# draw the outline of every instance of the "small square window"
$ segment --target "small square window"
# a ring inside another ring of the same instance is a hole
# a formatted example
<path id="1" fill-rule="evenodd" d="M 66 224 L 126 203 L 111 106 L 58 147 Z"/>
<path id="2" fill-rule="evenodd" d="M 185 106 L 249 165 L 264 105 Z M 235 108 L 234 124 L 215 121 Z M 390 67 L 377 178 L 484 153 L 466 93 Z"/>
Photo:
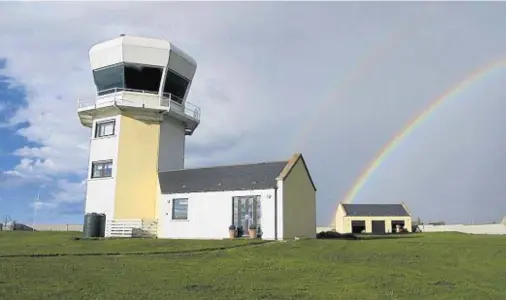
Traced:
<path id="1" fill-rule="evenodd" d="M 115 134 L 115 120 L 108 120 L 106 121 L 96 122 L 95 135 L 96 138 L 101 137 L 111 136 Z"/>
<path id="2" fill-rule="evenodd" d="M 112 161 L 110 160 L 108 161 L 104 161 L 92 162 L 92 167 L 91 178 L 103 178 L 112 177 Z"/>
<path id="3" fill-rule="evenodd" d="M 172 214 L 172 219 L 175 220 L 187 220 L 188 218 L 188 199 L 186 198 L 180 198 L 178 199 L 173 199 Z"/>

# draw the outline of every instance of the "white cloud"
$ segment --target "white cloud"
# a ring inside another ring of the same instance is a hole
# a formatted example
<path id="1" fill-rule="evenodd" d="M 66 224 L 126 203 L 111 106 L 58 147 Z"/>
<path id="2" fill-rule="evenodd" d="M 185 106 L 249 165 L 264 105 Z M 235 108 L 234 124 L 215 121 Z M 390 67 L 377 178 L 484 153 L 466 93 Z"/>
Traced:
<path id="1" fill-rule="evenodd" d="M 28 173 L 21 171 L 20 173 L 19 169 L 27 168 L 31 164 L 26 160 L 22 160 L 17 167 L 13 170 L 2 171 L 0 174 L 0 188 L 14 188 L 30 184 L 35 184 L 45 182 L 49 182 L 50 178 L 42 174 L 38 174 Z"/>
<path id="2" fill-rule="evenodd" d="M 504 30 L 503 7 L 474 4 L 455 6 L 408 3 L 371 4 L 355 3 L 194 3 L 82 3 L 32 3 L 0 4 L 0 58 L 7 58 L 6 68 L 0 72 L 27 90 L 27 105 L 19 109 L 7 123 L 20 127 L 18 133 L 32 143 L 13 152 L 21 160 L 16 167 L 0 175 L 0 184 L 45 181 L 55 182 L 56 190 L 47 201 L 55 205 L 78 201 L 84 196 L 80 181 L 68 181 L 67 176 L 83 177 L 86 168 L 89 130 L 80 125 L 76 112 L 77 96 L 94 94 L 88 59 L 88 50 L 93 44 L 125 33 L 167 38 L 194 57 L 199 67 L 188 100 L 202 107 L 202 123 L 193 136 L 188 139 L 188 166 L 284 158 L 296 150 L 304 152 L 319 188 L 319 219 L 330 219 L 330 210 L 352 184 L 360 171 L 391 136 L 435 97 L 473 69 L 499 54 L 506 46 L 501 34 Z M 442 168 L 444 159 L 435 155 L 429 159 L 419 155 L 417 163 Z M 464 144 L 466 137 L 453 136 L 448 143 L 433 143 L 432 147 L 447 147 Z M 412 195 L 412 202 L 425 203 L 426 194 Z M 399 195 L 398 184 L 390 183 L 389 194 Z M 385 191 L 377 188 L 368 201 L 374 201 L 376 194 L 384 195 Z M 339 85 L 351 75 L 353 84 Z M 431 213 L 430 203 L 418 209 Z M 415 164 L 410 159 L 404 166 L 407 170 Z M 414 182 L 422 181 L 419 174 L 412 174 Z"/>
<path id="3" fill-rule="evenodd" d="M 55 182 L 45 182 L 47 183 L 39 186 L 39 191 L 41 191 L 43 196 L 37 199 L 30 203 L 31 208 L 37 207 L 37 209 L 49 209 L 53 210 L 58 208 L 59 206 L 64 205 L 80 203 L 83 201 L 83 195 L 86 189 L 86 180 L 76 181 L 73 182 L 66 179 L 60 179 Z M 49 187 L 52 190 L 48 193 L 44 193 L 44 189 Z"/>
<path id="4" fill-rule="evenodd" d="M 57 192 L 52 193 L 49 202 L 52 203 L 56 203 L 60 204 L 62 203 L 67 204 L 78 203 L 82 201 L 82 195 L 86 188 L 86 181 L 84 180 L 76 182 L 70 182 L 66 179 L 62 179 L 57 181 L 57 186 L 58 188 Z"/>
<path id="5" fill-rule="evenodd" d="M 235 22 L 245 18 L 251 21 L 250 27 L 259 22 L 251 13 L 254 8 L 249 5 L 241 5 L 231 9 L 235 14 L 227 14 L 216 5 L 201 4 L 208 9 L 194 9 L 196 4 L 154 4 L 150 9 L 139 3 L 127 3 L 110 5 L 91 3 L 85 5 L 75 3 L 71 5 L 49 4 L 29 4 L 3 5 L 0 21 L 0 39 L 5 42 L 0 49 L 0 56 L 7 59 L 6 67 L 1 74 L 10 78 L 12 86 L 19 85 L 27 90 L 27 105 L 19 109 L 7 123 L 11 126 L 27 125 L 20 128 L 17 133 L 38 146 L 25 146 L 12 153 L 21 160 L 14 169 L 3 173 L 3 177 L 27 182 L 34 179 L 61 179 L 68 175 L 85 175 L 88 156 L 88 129 L 81 126 L 76 113 L 76 101 L 79 96 L 92 95 L 94 90 L 86 53 L 94 43 L 114 37 L 121 33 L 141 34 L 169 39 L 196 57 L 199 67 L 192 89 L 190 100 L 201 106 L 203 124 L 189 140 L 190 148 L 202 146 L 232 138 L 240 139 L 251 127 L 252 122 L 261 122 L 264 117 L 249 113 L 268 104 L 272 100 L 251 94 L 255 82 L 238 62 L 228 59 L 220 59 L 228 45 L 212 41 L 217 38 L 226 39 Z M 64 198 L 83 199 L 83 189 L 72 190 L 76 196 L 69 197 L 67 190 L 75 188 L 75 182 L 61 181 L 56 186 L 58 191 L 51 201 L 56 202 Z M 210 159 L 202 157 L 189 157 L 188 164 L 204 163 Z M 38 24 L 36 33 L 26 22 L 26 15 L 31 15 L 31 24 Z M 225 160 L 226 150 L 219 155 L 219 160 Z M 198 19 L 198 24 L 192 21 Z"/>

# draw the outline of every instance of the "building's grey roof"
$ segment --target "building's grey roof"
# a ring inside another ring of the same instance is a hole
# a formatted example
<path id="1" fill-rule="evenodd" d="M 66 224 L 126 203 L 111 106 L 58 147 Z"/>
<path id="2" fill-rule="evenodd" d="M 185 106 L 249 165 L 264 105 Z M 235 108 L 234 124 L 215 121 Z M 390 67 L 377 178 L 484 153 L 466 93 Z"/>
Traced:
<path id="1" fill-rule="evenodd" d="M 162 194 L 167 194 L 197 192 L 222 191 L 262 189 L 273 188 L 276 183 L 276 179 L 288 162 L 282 161 L 280 162 L 273 162 L 239 165 L 211 167 L 159 172 L 159 181 Z"/>
<path id="2" fill-rule="evenodd" d="M 405 208 L 402 204 L 343 204 L 347 216 L 409 216 L 409 214 Z"/>

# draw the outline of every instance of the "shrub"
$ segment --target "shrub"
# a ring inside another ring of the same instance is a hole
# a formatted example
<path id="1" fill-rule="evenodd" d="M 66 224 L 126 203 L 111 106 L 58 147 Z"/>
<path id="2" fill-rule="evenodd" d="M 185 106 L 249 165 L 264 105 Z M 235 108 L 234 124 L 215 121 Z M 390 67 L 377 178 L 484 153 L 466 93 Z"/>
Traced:
<path id="1" fill-rule="evenodd" d="M 340 239 L 353 240 L 357 240 L 360 238 L 353 234 L 347 233 L 349 234 L 341 234 L 337 232 L 333 231 L 322 231 L 317 234 L 317 238 L 320 239 Z"/>

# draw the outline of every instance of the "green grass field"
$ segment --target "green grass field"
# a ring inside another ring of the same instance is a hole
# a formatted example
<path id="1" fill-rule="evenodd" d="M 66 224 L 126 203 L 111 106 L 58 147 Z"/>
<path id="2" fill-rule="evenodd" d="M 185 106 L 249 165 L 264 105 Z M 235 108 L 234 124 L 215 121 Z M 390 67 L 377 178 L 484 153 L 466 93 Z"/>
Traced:
<path id="1" fill-rule="evenodd" d="M 355 241 L 335 240 L 306 240 L 262 243 L 244 240 L 226 241 L 152 240 L 148 239 L 122 240 L 73 240 L 74 233 L 12 232 L 0 232 L 0 299 L 177 299 L 367 299 L 506 299 L 506 236 L 478 236 L 446 233 L 413 235 L 395 239 L 372 239 Z"/>

